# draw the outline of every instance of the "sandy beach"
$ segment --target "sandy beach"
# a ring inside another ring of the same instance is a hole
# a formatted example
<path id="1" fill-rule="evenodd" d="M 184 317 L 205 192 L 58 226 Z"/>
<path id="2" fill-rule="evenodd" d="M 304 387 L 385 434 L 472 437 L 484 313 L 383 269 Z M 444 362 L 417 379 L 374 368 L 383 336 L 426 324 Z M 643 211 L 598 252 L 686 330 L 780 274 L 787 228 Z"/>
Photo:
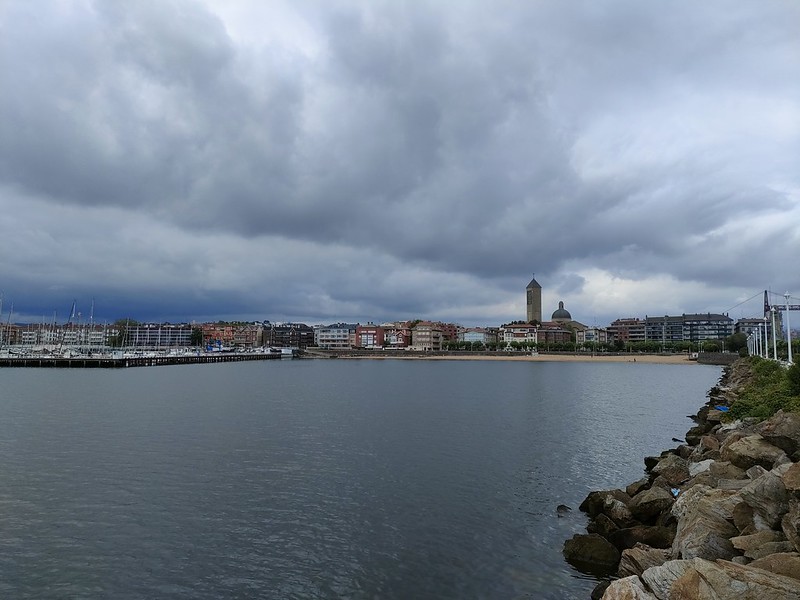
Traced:
<path id="1" fill-rule="evenodd" d="M 633 356 L 625 355 L 557 354 L 540 354 L 538 355 L 504 356 L 440 356 L 430 357 L 431 360 L 494 360 L 544 362 L 626 362 L 672 364 L 697 364 L 696 360 L 691 362 L 686 355 L 639 355 Z"/>
<path id="2" fill-rule="evenodd" d="M 400 356 L 396 355 L 386 356 L 377 355 L 373 356 L 366 356 L 340 357 L 342 358 L 377 359 L 428 360 L 505 361 L 552 362 L 616 362 L 674 364 L 694 365 L 698 362 L 689 360 L 686 354 L 668 355 L 652 355 L 644 354 L 638 355 L 568 354 L 543 354 L 533 355 L 520 353 L 519 355 L 504 355 L 498 356 L 476 355 L 416 355 Z"/>

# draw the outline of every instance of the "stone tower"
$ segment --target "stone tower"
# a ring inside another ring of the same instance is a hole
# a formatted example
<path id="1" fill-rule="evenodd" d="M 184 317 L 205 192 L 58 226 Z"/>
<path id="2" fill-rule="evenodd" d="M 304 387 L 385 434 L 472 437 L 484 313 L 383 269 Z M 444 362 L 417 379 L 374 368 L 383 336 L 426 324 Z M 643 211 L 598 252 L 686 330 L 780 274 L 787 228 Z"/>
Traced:
<path id="1" fill-rule="evenodd" d="M 526 287 L 526 296 L 527 314 L 526 321 L 536 321 L 541 323 L 542 319 L 542 312 L 541 285 L 536 281 L 534 277 Z"/>

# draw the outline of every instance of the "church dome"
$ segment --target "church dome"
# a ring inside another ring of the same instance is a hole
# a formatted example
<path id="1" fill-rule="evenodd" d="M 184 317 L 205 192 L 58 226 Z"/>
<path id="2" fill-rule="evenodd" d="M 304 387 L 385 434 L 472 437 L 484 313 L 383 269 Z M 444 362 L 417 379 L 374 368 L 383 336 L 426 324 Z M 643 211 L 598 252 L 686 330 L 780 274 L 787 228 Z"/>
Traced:
<path id="1" fill-rule="evenodd" d="M 559 305 L 557 310 L 552 313 L 551 320 L 556 321 L 571 321 L 572 319 L 571 315 L 564 307 L 564 302 L 559 300 Z"/>

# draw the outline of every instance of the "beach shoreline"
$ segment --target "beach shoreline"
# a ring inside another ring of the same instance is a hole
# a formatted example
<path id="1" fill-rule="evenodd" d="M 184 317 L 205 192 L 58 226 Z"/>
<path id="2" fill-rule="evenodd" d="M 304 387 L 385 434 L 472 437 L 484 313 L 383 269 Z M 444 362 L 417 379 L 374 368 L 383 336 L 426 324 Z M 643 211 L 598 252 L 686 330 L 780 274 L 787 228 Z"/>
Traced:
<path id="1" fill-rule="evenodd" d="M 407 356 L 394 354 L 388 355 L 367 355 L 339 356 L 340 359 L 349 359 L 384 360 L 389 359 L 412 360 L 465 361 L 506 361 L 529 362 L 575 362 L 614 363 L 625 362 L 632 363 L 668 364 L 695 365 L 697 361 L 689 359 L 686 354 L 672 355 L 658 355 L 640 354 L 632 355 L 612 354 L 608 355 L 600 354 L 540 354 L 534 355 L 521 353 L 517 355 L 508 354 L 495 356 L 487 355 L 420 355 L 416 354 Z"/>

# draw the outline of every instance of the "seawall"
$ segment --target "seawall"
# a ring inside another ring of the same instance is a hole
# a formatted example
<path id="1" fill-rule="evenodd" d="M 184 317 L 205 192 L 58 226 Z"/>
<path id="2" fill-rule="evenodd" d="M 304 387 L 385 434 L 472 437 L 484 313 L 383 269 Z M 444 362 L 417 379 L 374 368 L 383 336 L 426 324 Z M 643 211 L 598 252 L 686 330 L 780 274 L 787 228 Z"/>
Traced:
<path id="1" fill-rule="evenodd" d="M 675 600 L 680 598 L 759 599 L 800 599 L 800 414 L 779 412 L 767 421 L 724 422 L 726 413 L 750 374 L 747 361 L 741 360 L 726 368 L 718 384 L 708 392 L 708 402 L 692 417 L 695 423 L 678 446 L 657 456 L 645 458 L 645 477 L 620 489 L 590 492 L 579 508 L 589 516 L 587 534 L 578 534 L 564 544 L 564 557 L 579 570 L 603 578 L 592 594 L 593 599 Z"/>

